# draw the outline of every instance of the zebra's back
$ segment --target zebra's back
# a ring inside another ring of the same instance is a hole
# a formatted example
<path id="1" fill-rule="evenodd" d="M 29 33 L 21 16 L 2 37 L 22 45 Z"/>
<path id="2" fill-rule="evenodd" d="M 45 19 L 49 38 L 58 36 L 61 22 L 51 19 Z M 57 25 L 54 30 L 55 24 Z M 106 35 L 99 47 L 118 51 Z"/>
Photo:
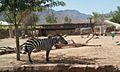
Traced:
<path id="1" fill-rule="evenodd" d="M 29 49 L 33 48 L 34 49 L 41 50 L 42 48 L 42 50 L 51 48 L 52 47 L 51 42 L 51 40 L 46 38 L 44 39 L 33 39 L 27 40 L 26 45 L 27 48 Z"/>

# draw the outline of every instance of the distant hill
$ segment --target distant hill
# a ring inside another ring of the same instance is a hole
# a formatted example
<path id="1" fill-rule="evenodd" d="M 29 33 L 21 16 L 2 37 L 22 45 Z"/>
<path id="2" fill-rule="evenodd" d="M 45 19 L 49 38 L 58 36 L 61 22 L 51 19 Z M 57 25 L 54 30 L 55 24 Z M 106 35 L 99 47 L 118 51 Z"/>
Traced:
<path id="1" fill-rule="evenodd" d="M 37 14 L 39 17 L 38 24 L 47 24 L 45 17 L 49 14 L 53 13 L 54 15 L 57 19 L 57 23 L 65 23 L 64 19 L 65 19 L 66 16 L 70 18 L 71 18 L 71 23 L 78 23 L 89 22 L 88 18 L 92 15 L 90 15 L 82 13 L 78 12 L 80 11 L 74 10 L 64 10 L 56 11 L 52 9 L 44 11 L 41 12 L 37 12 Z M 114 11 L 109 13 L 104 14 L 105 18 L 107 19 L 111 19 L 112 15 L 112 14 L 116 13 Z M 3 20 L 4 18 L 1 14 L 0 16 L 0 20 Z"/>
<path id="2" fill-rule="evenodd" d="M 64 10 L 56 11 L 51 9 L 51 10 L 48 11 L 48 10 L 41 12 L 38 13 L 39 19 L 38 23 L 41 24 L 45 23 L 46 25 L 46 21 L 45 18 L 49 13 L 53 13 L 54 15 L 57 19 L 57 23 L 64 23 L 64 19 L 66 16 L 70 18 L 71 18 L 71 22 L 74 23 L 88 22 L 88 21 L 87 17 L 88 18 L 92 15 L 83 14 L 85 13 L 80 13 L 79 11 L 75 10 Z"/>

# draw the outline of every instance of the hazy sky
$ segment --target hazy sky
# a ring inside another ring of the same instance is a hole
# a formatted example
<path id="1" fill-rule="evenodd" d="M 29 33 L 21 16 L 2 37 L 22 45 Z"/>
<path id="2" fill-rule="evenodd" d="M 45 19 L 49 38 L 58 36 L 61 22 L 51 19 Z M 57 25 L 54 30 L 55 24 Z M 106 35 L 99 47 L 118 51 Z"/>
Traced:
<path id="1" fill-rule="evenodd" d="M 82 13 L 88 14 L 92 14 L 92 12 L 107 13 L 111 11 L 113 11 L 117 9 L 117 6 L 120 6 L 120 0 L 63 0 L 66 4 L 66 6 L 62 7 L 56 7 L 52 9 L 59 11 L 58 10 L 70 9 L 74 10 L 73 9 L 80 11 Z"/>

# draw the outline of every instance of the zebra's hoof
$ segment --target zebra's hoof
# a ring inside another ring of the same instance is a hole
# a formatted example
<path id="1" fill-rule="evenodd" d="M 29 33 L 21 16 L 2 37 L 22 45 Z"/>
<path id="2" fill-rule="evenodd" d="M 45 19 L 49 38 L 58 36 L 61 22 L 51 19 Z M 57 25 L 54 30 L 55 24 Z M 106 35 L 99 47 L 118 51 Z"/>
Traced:
<path id="1" fill-rule="evenodd" d="M 46 63 L 49 63 L 51 61 L 47 60 L 46 59 Z"/>
<path id="2" fill-rule="evenodd" d="M 33 64 L 33 62 L 30 62 L 30 64 Z"/>
<path id="3" fill-rule="evenodd" d="M 51 62 L 48 61 L 45 62 L 46 64 Z"/>

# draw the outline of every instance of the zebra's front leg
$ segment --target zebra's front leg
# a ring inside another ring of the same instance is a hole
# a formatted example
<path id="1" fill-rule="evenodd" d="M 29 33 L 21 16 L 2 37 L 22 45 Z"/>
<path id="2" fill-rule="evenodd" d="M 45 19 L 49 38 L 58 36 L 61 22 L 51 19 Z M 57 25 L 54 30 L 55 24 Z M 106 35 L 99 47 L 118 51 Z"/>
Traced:
<path id="1" fill-rule="evenodd" d="M 84 38 L 82 33 L 80 33 L 82 39 L 83 38 Z"/>
<path id="2" fill-rule="evenodd" d="M 87 38 L 89 38 L 90 34 L 88 34 Z"/>
<path id="3" fill-rule="evenodd" d="M 84 37 L 81 33 L 81 38 L 85 38 Z"/>
<path id="4" fill-rule="evenodd" d="M 49 62 L 49 54 L 50 50 L 46 50 L 46 62 Z"/>

